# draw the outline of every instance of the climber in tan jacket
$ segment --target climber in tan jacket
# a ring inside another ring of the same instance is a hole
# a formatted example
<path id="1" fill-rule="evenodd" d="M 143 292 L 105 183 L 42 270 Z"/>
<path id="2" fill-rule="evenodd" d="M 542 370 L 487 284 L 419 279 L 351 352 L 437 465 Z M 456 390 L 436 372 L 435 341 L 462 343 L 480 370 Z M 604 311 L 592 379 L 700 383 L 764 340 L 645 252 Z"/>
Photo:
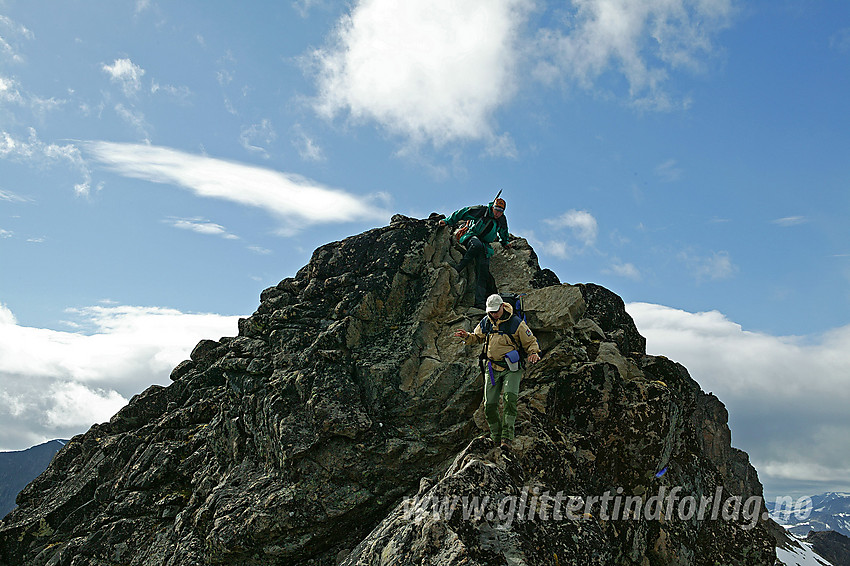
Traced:
<path id="1" fill-rule="evenodd" d="M 486 307 L 487 314 L 476 327 L 473 334 L 459 328 L 453 335 L 464 339 L 467 345 L 485 343 L 486 359 L 484 393 L 485 413 L 493 442 L 505 449 L 509 449 L 515 434 L 515 423 L 517 412 L 517 402 L 522 370 L 519 359 L 524 352 L 529 363 L 536 363 L 540 358 L 540 348 L 528 325 L 514 314 L 511 305 L 504 302 L 499 294 L 494 294 L 487 298 Z M 504 393 L 504 409 L 501 418 L 499 412 L 499 398 Z"/>

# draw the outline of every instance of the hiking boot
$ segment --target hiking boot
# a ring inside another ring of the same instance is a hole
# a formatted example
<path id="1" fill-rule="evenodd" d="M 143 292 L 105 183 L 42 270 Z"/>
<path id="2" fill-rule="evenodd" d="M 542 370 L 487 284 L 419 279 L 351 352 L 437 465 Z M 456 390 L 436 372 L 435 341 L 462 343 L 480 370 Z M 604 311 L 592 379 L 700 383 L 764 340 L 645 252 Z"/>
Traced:
<path id="1" fill-rule="evenodd" d="M 489 434 L 484 434 L 477 436 L 472 440 L 468 446 L 468 449 L 479 452 L 488 452 L 493 446 L 493 441 Z M 498 443 L 495 445 L 498 446 Z"/>
<path id="2" fill-rule="evenodd" d="M 502 439 L 501 441 L 500 448 L 503 450 L 510 450 L 512 445 L 512 441 L 509 439 Z"/>

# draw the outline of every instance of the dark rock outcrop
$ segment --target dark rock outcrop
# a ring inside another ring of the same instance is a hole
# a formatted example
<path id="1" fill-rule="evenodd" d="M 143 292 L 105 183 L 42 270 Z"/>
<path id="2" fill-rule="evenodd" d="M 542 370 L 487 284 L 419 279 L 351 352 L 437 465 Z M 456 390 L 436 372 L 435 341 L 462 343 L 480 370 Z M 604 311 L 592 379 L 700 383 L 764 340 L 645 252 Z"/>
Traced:
<path id="1" fill-rule="evenodd" d="M 174 370 L 170 387 L 151 386 L 106 423 L 76 437 L 58 454 L 49 469 L 19 494 L 18 508 L 0 524 L 0 564 L 149 564 L 414 565 L 491 564 L 532 565 L 591 564 L 774 564 L 774 543 L 757 507 L 757 520 L 648 517 L 636 511 L 661 491 L 681 487 L 679 498 L 761 496 L 761 485 L 745 454 L 731 447 L 726 410 L 716 397 L 704 393 L 679 363 L 645 354 L 645 344 L 617 296 L 597 285 L 563 286 L 552 273 L 540 269 L 534 251 L 520 238 L 510 250 L 498 249 L 491 266 L 500 290 L 524 293 L 528 320 L 546 353 L 542 361 L 527 370 L 520 393 L 517 438 L 510 454 L 490 447 L 478 436 L 485 429 L 477 349 L 465 348 L 452 334 L 457 327 L 471 328 L 478 319 L 467 313 L 473 288 L 448 265 L 462 255 L 436 221 L 395 216 L 390 225 L 320 247 L 298 274 L 263 292 L 257 312 L 239 323 L 238 336 L 204 341 Z M 463 496 L 491 498 L 480 518 L 429 512 L 410 516 L 412 496 L 423 502 Z M 583 496 L 582 514 L 554 520 L 539 497 L 547 493 Z M 612 521 L 613 510 L 591 496 L 631 495 L 631 513 Z M 503 502 L 518 501 L 527 494 L 524 514 L 509 524 L 500 518 Z"/>
<path id="2" fill-rule="evenodd" d="M 850 538 L 834 531 L 810 531 L 805 540 L 812 544 L 812 548 L 821 556 L 827 559 L 835 566 L 850 566 Z"/>

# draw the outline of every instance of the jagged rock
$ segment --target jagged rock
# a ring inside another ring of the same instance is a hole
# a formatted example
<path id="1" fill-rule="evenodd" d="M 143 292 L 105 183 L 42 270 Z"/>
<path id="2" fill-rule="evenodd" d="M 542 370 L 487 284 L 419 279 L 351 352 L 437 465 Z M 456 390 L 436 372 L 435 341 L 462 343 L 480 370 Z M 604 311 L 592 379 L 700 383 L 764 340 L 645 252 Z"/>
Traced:
<path id="1" fill-rule="evenodd" d="M 605 333 L 609 333 L 621 352 L 628 354 L 635 352 L 645 352 L 646 340 L 639 333 L 632 319 L 626 312 L 623 300 L 611 291 L 595 284 L 582 284 L 578 286 L 581 290 L 588 308 L 584 316 L 596 322 Z"/>
<path id="2" fill-rule="evenodd" d="M 490 260 L 490 269 L 496 284 L 500 292 L 507 292 L 520 294 L 528 292 L 535 288 L 533 281 L 541 271 L 536 254 L 525 239 L 515 237 L 510 241 L 511 247 L 505 250 L 498 242 L 493 244 L 494 249 L 499 251 Z"/>
<path id="3" fill-rule="evenodd" d="M 154 386 L 134 398 L 112 420 L 72 439 L 43 474 L 18 495 L 18 508 L 0 524 L 0 564 L 123 564 L 138 565 L 265 564 L 306 565 L 449 564 L 773 564 L 773 540 L 761 518 L 748 529 L 740 521 L 652 520 L 606 520 L 599 505 L 588 507 L 588 515 L 569 520 L 517 519 L 509 527 L 497 520 L 425 515 L 417 522 L 405 518 L 405 496 L 490 495 L 490 512 L 509 496 L 546 491 L 588 496 L 618 489 L 643 501 L 659 488 L 677 485 L 693 496 L 761 494 L 761 486 L 744 453 L 731 448 L 726 411 L 717 399 L 702 392 L 680 364 L 645 354 L 645 344 L 618 296 L 597 285 L 563 286 L 555 275 L 539 268 L 536 255 L 523 239 L 514 239 L 513 250 L 498 249 L 491 264 L 501 290 L 524 293 L 529 322 L 544 347 L 543 361 L 528 368 L 522 384 L 514 449 L 506 454 L 476 437 L 486 431 L 480 409 L 482 395 L 476 348 L 467 348 L 452 335 L 456 327 L 471 329 L 478 319 L 469 313 L 471 286 L 449 264 L 463 254 L 435 215 L 425 221 L 395 215 L 390 225 L 322 246 L 296 275 L 262 292 L 258 311 L 239 323 L 238 336 L 198 343 L 189 360 L 176 367 L 169 387 Z"/>
<path id="4" fill-rule="evenodd" d="M 586 305 L 581 292 L 578 288 L 570 285 L 557 285 L 529 291 L 523 302 L 523 306 L 527 314 L 527 322 L 532 328 L 545 332 L 569 331 L 582 317 L 586 309 Z"/>
<path id="5" fill-rule="evenodd" d="M 555 273 L 548 269 L 542 269 L 535 274 L 531 281 L 532 288 L 542 288 L 548 286 L 561 284 L 560 280 Z"/>

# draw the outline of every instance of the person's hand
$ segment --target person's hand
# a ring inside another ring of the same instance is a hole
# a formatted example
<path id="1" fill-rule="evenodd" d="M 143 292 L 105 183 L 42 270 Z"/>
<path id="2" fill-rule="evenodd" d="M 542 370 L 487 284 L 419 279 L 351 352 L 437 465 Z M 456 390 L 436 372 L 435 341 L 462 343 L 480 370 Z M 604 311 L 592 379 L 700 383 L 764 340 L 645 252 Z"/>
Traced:
<path id="1" fill-rule="evenodd" d="M 462 329 L 457 329 L 454 334 L 455 337 L 466 338 L 470 334 L 466 331 Z"/>
<path id="2" fill-rule="evenodd" d="M 539 361 L 540 361 L 540 357 L 538 353 L 533 353 L 528 356 L 528 362 L 531 363 L 535 363 Z"/>
<path id="3" fill-rule="evenodd" d="M 440 226 L 446 226 L 447 224 L 447 222 L 443 219 L 444 220 L 440 220 L 439 223 Z"/>

